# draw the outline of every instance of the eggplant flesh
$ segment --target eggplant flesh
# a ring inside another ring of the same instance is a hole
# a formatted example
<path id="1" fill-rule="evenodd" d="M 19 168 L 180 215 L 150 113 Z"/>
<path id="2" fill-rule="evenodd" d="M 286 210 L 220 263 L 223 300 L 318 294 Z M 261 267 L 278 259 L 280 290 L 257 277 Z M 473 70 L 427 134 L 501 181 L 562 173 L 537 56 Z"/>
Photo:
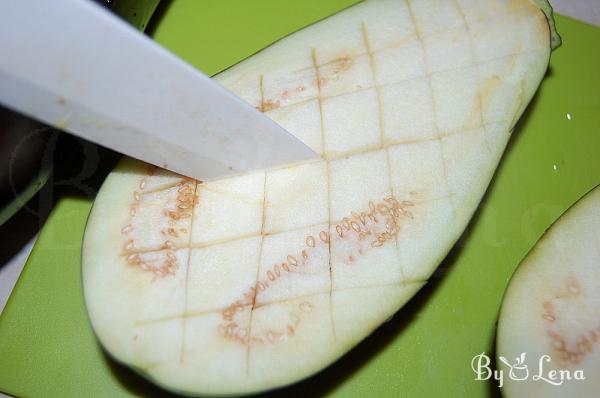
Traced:
<path id="1" fill-rule="evenodd" d="M 85 299 L 91 323 L 102 345 L 115 358 L 167 389 L 191 395 L 242 395 L 276 388 L 301 380 L 331 364 L 388 319 L 421 288 L 465 228 L 488 185 L 515 124 L 541 82 L 557 39 L 546 3 L 523 0 L 421 0 L 368 0 L 289 36 L 217 76 L 216 80 L 287 129 L 321 155 L 319 160 L 202 183 L 127 158 L 109 175 L 96 199 L 86 228 L 83 251 L 83 278 Z"/>
<path id="2" fill-rule="evenodd" d="M 588 397 L 597 396 L 600 389 L 600 382 L 596 376 L 600 367 L 600 356 L 597 345 L 600 340 L 600 267 L 600 185 L 582 198 L 572 207 L 549 229 L 525 258 L 512 278 L 504 298 L 498 328 L 497 352 L 499 356 L 497 364 L 504 372 L 503 395 L 509 397 Z M 526 368 L 530 373 L 525 377 Z"/>

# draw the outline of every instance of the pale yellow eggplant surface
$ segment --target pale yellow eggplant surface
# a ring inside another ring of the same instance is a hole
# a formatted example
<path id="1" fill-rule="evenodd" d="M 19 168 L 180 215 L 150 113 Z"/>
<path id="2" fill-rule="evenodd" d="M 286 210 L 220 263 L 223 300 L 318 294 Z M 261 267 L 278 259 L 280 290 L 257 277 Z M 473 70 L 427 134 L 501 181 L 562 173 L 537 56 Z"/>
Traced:
<path id="1" fill-rule="evenodd" d="M 502 391 L 505 397 L 596 397 L 600 388 L 600 381 L 597 376 L 600 365 L 600 355 L 597 348 L 600 337 L 600 293 L 598 289 L 600 285 L 600 187 L 597 187 L 581 199 L 553 224 L 519 266 L 510 283 L 504 298 L 498 328 L 497 353 L 499 357 L 497 365 L 505 374 Z"/>
<path id="2" fill-rule="evenodd" d="M 86 230 L 83 252 L 83 282 L 88 313 L 99 340 L 112 356 L 167 389 L 192 395 L 239 395 L 272 389 L 301 380 L 331 364 L 388 319 L 422 287 L 466 227 L 488 185 L 516 123 L 541 82 L 557 39 L 548 8 L 527 0 L 368 0 L 285 38 L 217 76 L 216 80 L 277 122 L 320 154 L 321 159 L 206 183 L 190 180 L 127 158 L 109 175 L 94 204 Z"/>

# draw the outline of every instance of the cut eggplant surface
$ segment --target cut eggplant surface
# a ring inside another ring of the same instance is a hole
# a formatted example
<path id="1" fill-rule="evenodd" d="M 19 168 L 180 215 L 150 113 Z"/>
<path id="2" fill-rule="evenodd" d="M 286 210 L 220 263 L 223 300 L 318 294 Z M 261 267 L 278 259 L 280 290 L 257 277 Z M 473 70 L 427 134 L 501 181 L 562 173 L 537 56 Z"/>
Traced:
<path id="1" fill-rule="evenodd" d="M 558 44 L 548 4 L 526 0 L 419 0 L 373 0 L 364 2 L 291 35 L 217 76 L 216 80 L 273 119 L 319 153 L 322 159 L 205 183 L 194 181 L 127 158 L 108 176 L 94 204 L 85 233 L 83 253 L 83 284 L 89 317 L 100 342 L 112 356 L 167 389 L 191 395 L 241 395 L 281 387 L 307 377 L 334 362 L 403 306 L 423 285 L 463 231 L 485 191 L 515 125 L 544 76 L 552 48 Z"/>
<path id="2" fill-rule="evenodd" d="M 498 328 L 497 353 L 505 358 L 509 365 L 514 365 L 515 359 L 525 353 L 523 364 L 529 368 L 529 376 L 524 380 L 514 380 L 509 377 L 510 368 L 500 358 L 497 363 L 505 372 L 503 395 L 509 397 L 596 397 L 600 390 L 600 380 L 597 375 L 600 364 L 600 353 L 598 349 L 600 336 L 600 185 L 582 198 L 549 229 L 523 261 L 512 278 L 504 298 Z M 523 369 L 513 371 L 518 377 L 524 378 Z"/>

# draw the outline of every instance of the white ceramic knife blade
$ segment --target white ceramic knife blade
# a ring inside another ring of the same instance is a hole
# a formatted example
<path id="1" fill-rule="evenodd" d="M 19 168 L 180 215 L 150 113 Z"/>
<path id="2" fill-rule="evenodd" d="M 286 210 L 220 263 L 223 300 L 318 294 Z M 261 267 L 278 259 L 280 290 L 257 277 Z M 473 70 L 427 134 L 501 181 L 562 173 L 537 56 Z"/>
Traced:
<path id="1" fill-rule="evenodd" d="M 51 125 L 128 155 L 194 178 L 207 180 L 309 159 L 317 156 L 310 148 L 274 122 L 197 70 L 160 46 L 103 8 L 87 0 L 19 0 L 0 3 L 0 103 Z"/>

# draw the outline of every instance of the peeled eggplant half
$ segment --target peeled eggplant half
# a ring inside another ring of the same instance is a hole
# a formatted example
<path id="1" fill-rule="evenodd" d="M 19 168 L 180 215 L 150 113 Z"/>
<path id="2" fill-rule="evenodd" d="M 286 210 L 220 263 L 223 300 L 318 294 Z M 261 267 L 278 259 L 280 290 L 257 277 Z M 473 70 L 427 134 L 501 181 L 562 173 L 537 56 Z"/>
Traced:
<path id="1" fill-rule="evenodd" d="M 558 44 L 547 2 L 522 1 L 368 0 L 290 36 L 217 76 L 216 80 L 268 115 L 323 156 L 321 160 L 205 183 L 188 179 L 126 158 L 106 180 L 96 200 L 86 229 L 83 253 L 83 282 L 89 318 L 100 341 L 112 356 L 167 389 L 192 395 L 240 395 L 276 388 L 301 380 L 331 364 L 402 307 L 424 284 L 465 228 L 488 184 L 516 122 L 536 90 L 546 70 L 552 48 Z"/>
<path id="2" fill-rule="evenodd" d="M 497 361 L 505 374 L 503 394 L 508 397 L 596 397 L 600 389 L 600 381 L 597 376 L 600 365 L 600 355 L 598 348 L 600 335 L 600 186 L 589 193 L 564 214 L 545 234 L 522 262 L 511 281 L 504 298 L 498 328 L 497 353 L 505 358 Z M 524 352 L 523 360 L 519 364 L 520 370 L 513 370 L 514 377 L 510 377 L 511 368 L 515 366 L 515 358 L 520 358 Z M 529 371 L 528 378 L 524 373 L 524 366 Z"/>

